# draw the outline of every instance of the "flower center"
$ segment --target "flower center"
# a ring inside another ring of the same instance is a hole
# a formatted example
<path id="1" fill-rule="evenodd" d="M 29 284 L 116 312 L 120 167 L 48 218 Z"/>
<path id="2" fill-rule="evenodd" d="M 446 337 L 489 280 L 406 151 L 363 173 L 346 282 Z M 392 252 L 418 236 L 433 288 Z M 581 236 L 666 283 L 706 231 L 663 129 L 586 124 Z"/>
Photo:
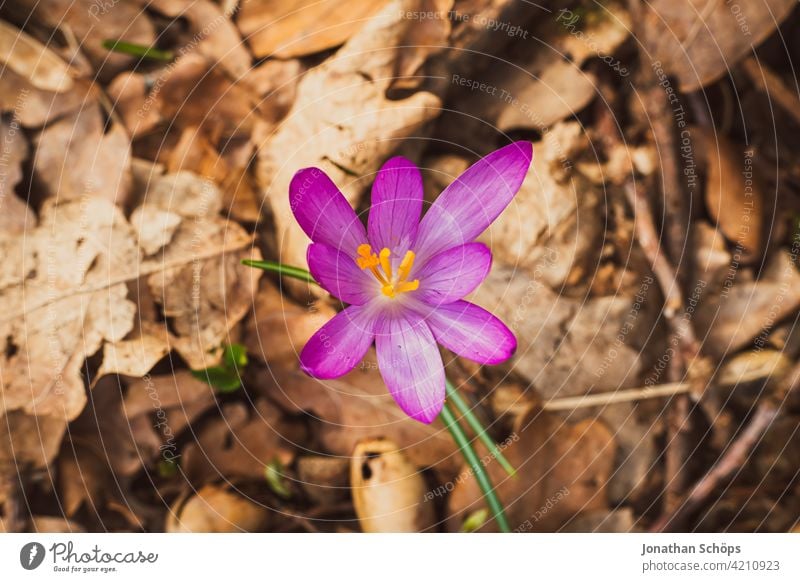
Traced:
<path id="1" fill-rule="evenodd" d="M 392 299 L 398 294 L 416 290 L 419 286 L 419 280 L 407 281 L 408 277 L 414 261 L 415 255 L 411 250 L 407 251 L 397 269 L 397 273 L 393 273 L 390 257 L 392 252 L 387 248 L 383 248 L 377 256 L 369 244 L 363 244 L 358 247 L 356 261 L 357 265 L 363 270 L 369 269 L 381 284 L 382 293 Z"/>

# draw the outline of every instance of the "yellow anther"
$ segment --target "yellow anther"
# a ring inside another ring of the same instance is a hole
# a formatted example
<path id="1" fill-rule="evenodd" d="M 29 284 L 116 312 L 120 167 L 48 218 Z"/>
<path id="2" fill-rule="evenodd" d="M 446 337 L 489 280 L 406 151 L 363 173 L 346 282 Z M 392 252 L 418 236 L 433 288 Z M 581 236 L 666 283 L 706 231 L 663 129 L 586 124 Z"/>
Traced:
<path id="1" fill-rule="evenodd" d="M 357 249 L 356 263 L 362 270 L 369 269 L 380 283 L 382 293 L 388 297 L 393 298 L 400 293 L 417 290 L 419 286 L 419 280 L 406 281 L 413 266 L 415 256 L 412 251 L 407 251 L 398 268 L 397 275 L 393 274 L 391 262 L 391 250 L 384 247 L 377 256 L 369 244 L 361 244 Z M 381 270 L 377 268 L 380 264 Z"/>
<path id="2" fill-rule="evenodd" d="M 390 257 L 391 253 L 388 248 L 384 248 L 379 252 L 380 263 L 388 281 L 391 281 L 392 275 L 392 271 Z"/>
<path id="3" fill-rule="evenodd" d="M 379 263 L 378 257 L 373 253 L 370 244 L 363 244 L 358 247 L 357 252 L 359 256 L 356 259 L 357 264 L 362 270 L 376 267 Z"/>
<path id="4" fill-rule="evenodd" d="M 415 257 L 415 253 L 409 250 L 406 253 L 398 268 L 399 278 L 400 281 L 403 281 L 407 279 L 414 262 Z"/>

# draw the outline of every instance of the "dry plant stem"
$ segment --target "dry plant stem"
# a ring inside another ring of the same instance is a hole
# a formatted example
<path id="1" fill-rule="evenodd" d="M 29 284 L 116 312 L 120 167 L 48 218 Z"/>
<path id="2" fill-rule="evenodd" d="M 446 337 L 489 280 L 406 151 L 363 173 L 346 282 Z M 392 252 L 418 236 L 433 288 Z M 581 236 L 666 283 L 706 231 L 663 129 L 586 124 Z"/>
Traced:
<path id="1" fill-rule="evenodd" d="M 684 317 L 683 300 L 676 273 L 663 253 L 657 236 L 651 208 L 646 193 L 629 181 L 625 187 L 627 195 L 635 216 L 634 225 L 640 246 L 651 264 L 654 273 L 665 296 L 664 316 L 670 329 L 669 345 L 677 344 L 678 348 L 670 361 L 668 372 L 670 380 L 674 382 L 683 380 L 687 373 L 686 362 L 691 365 L 699 361 L 699 345 L 688 317 Z M 688 417 L 690 405 L 688 394 L 676 398 L 668 414 L 668 448 L 666 454 L 666 510 L 671 511 L 677 502 L 683 483 L 680 475 L 687 458 L 687 446 L 683 435 L 688 428 Z M 703 387 L 698 387 L 691 390 L 695 395 L 703 393 Z M 695 379 L 704 384 L 704 379 Z"/>
<path id="2" fill-rule="evenodd" d="M 651 65 L 651 59 L 640 40 L 638 45 L 640 50 L 639 78 L 643 88 L 643 106 L 650 122 L 654 141 L 659 151 L 664 211 L 664 233 L 670 257 L 679 268 L 672 267 L 662 253 L 653 220 L 653 214 L 646 196 L 634 189 L 628 193 L 635 210 L 635 223 L 639 240 L 652 265 L 667 300 L 664 313 L 670 329 L 669 345 L 677 344 L 679 348 L 670 360 L 667 371 L 667 379 L 673 382 L 682 381 L 687 374 L 691 380 L 698 380 L 691 369 L 699 356 L 699 348 L 688 318 L 683 317 L 683 296 L 679 282 L 688 280 L 686 276 L 681 277 L 680 266 L 688 262 L 683 259 L 689 240 L 687 204 L 678 161 L 678 153 L 673 114 L 681 105 L 672 103 Z M 690 401 L 688 396 L 678 396 L 674 401 L 668 412 L 668 445 L 666 453 L 666 478 L 665 505 L 668 511 L 674 506 L 684 485 L 681 470 L 688 457 L 688 444 L 685 436 L 689 426 Z M 636 36 L 642 39 L 645 33 L 644 16 L 645 5 L 637 0 L 629 0 L 628 5 L 633 22 L 637 24 Z M 693 391 L 696 395 L 704 391 L 700 385 Z"/>
<path id="3" fill-rule="evenodd" d="M 796 364 L 784 377 L 775 397 L 763 400 L 757 407 L 748 425 L 734 440 L 715 464 L 694 486 L 681 504 L 670 513 L 662 516 L 649 530 L 656 532 L 670 531 L 681 528 L 688 517 L 698 509 L 717 487 L 733 476 L 750 459 L 750 451 L 757 445 L 779 412 L 780 404 L 788 398 L 790 393 L 800 386 L 800 364 Z"/>
<path id="4" fill-rule="evenodd" d="M 750 457 L 750 452 L 760 441 L 764 434 L 778 414 L 778 409 L 773 402 L 765 401 L 757 407 L 750 423 L 734 441 L 717 462 L 694 486 L 684 500 L 670 513 L 662 516 L 650 529 L 654 532 L 664 532 L 679 529 L 689 516 L 695 512 L 706 501 L 713 491 L 736 473 Z"/>
<path id="5" fill-rule="evenodd" d="M 796 92 L 791 90 L 784 84 L 783 80 L 763 63 L 752 57 L 744 61 L 743 66 L 744 71 L 759 90 L 767 94 L 770 99 L 774 101 L 800 125 L 800 98 Z"/>
<path id="6" fill-rule="evenodd" d="M 618 403 L 638 401 L 652 398 L 667 397 L 687 393 L 692 386 L 687 383 L 670 383 L 656 386 L 648 386 L 611 392 L 591 394 L 584 396 L 557 398 L 549 400 L 542 405 L 543 410 L 554 411 L 572 410 L 597 406 L 606 406 Z"/>

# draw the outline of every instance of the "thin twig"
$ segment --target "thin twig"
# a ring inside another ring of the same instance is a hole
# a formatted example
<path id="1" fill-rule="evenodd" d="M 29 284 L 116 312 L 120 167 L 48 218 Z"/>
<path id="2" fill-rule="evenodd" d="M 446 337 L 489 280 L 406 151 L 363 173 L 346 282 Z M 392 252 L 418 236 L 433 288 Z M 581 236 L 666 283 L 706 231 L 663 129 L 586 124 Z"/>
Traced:
<path id="1" fill-rule="evenodd" d="M 780 77 L 763 63 L 752 57 L 744 61 L 743 65 L 743 69 L 754 84 L 756 88 L 765 93 L 790 115 L 800 125 L 800 98 L 796 92 L 788 88 Z"/>
<path id="2" fill-rule="evenodd" d="M 599 393 L 573 397 L 555 398 L 543 403 L 542 408 L 549 411 L 571 410 L 596 406 L 603 406 L 625 402 L 639 401 L 652 398 L 669 397 L 680 394 L 686 394 L 692 386 L 688 383 L 670 383 L 656 386 L 648 386 L 630 389 Z"/>
<path id="3" fill-rule="evenodd" d="M 738 472 L 749 458 L 751 450 L 758 444 L 778 413 L 778 409 L 772 401 L 765 401 L 758 406 L 749 424 L 733 442 L 710 470 L 697 482 L 683 501 L 675 507 L 673 511 L 664 515 L 651 527 L 651 531 L 658 532 L 669 531 L 678 527 L 705 502 L 716 488 Z"/>

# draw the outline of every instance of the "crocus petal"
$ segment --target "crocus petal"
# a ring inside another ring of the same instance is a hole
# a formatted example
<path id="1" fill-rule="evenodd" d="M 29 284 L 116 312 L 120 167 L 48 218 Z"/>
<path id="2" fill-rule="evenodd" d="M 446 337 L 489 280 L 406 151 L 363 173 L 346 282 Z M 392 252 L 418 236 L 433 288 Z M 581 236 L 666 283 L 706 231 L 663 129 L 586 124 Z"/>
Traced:
<path id="1" fill-rule="evenodd" d="M 511 357 L 516 349 L 516 338 L 503 322 L 481 307 L 466 301 L 458 301 L 429 309 L 425 315 L 425 319 L 438 342 L 446 348 L 463 357 L 482 364 L 497 364 Z"/>
<path id="2" fill-rule="evenodd" d="M 431 330 L 420 315 L 407 311 L 384 316 L 376 326 L 376 343 L 378 366 L 390 392 L 402 410 L 411 417 L 426 424 L 432 422 L 439 414 L 443 406 L 445 395 L 445 378 L 442 360 Z"/>
<path id="3" fill-rule="evenodd" d="M 306 168 L 297 172 L 290 183 L 290 206 L 299 224 L 312 241 L 323 243 L 355 258 L 357 247 L 367 241 L 365 229 L 350 205 L 336 186 L 324 172 L 317 168 Z"/>
<path id="4" fill-rule="evenodd" d="M 322 379 L 337 378 L 352 370 L 363 358 L 374 338 L 374 322 L 364 306 L 350 306 L 335 316 L 313 335 L 301 352 L 300 361 L 302 370 L 312 376 Z"/>
<path id="5" fill-rule="evenodd" d="M 413 273 L 413 277 L 418 278 L 420 282 L 419 289 L 415 294 L 417 298 L 427 303 L 435 305 L 452 302 L 460 299 L 475 289 L 485 278 L 488 274 L 491 266 L 492 258 L 491 251 L 483 243 L 468 243 L 442 252 L 433 257 L 424 264 L 418 272 Z"/>
<path id="6" fill-rule="evenodd" d="M 380 293 L 379 287 L 375 278 L 360 269 L 353 258 L 323 243 L 315 243 L 308 246 L 307 259 L 310 272 L 316 281 L 320 283 L 323 288 L 343 302 L 355 305 L 363 305 Z"/>
<path id="7" fill-rule="evenodd" d="M 393 251 L 403 252 L 409 248 L 415 239 L 422 209 L 423 191 L 423 183 L 420 171 L 411 161 L 402 157 L 394 157 L 387 161 L 378 172 L 372 187 L 371 206 L 368 222 L 368 233 L 370 242 L 377 251 L 383 248 L 388 248 Z"/>
<path id="8" fill-rule="evenodd" d="M 471 242 L 495 220 L 511 201 L 519 189 L 528 171 L 532 158 L 532 145 L 528 142 L 516 142 L 492 153 L 472 165 L 442 192 L 423 218 L 419 226 L 415 248 L 417 260 L 422 261 L 448 248 Z"/>

